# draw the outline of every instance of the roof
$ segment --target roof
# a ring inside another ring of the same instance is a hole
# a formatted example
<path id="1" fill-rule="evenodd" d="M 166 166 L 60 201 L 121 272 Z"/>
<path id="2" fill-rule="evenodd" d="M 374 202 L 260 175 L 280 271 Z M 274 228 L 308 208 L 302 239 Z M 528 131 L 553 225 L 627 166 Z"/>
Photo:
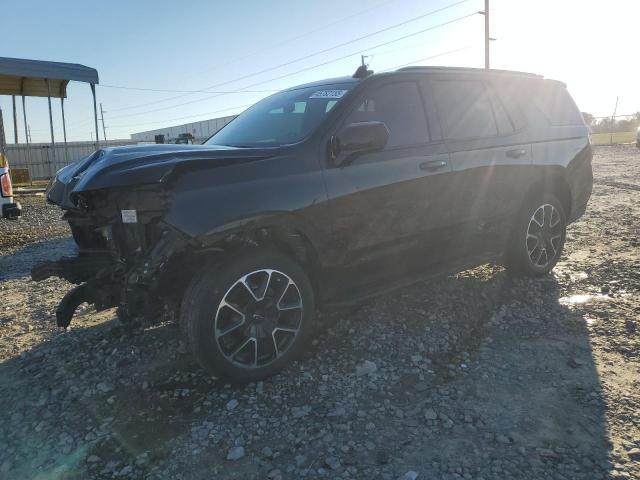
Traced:
<path id="1" fill-rule="evenodd" d="M 47 97 L 48 92 L 45 80 L 49 80 L 51 92 L 51 97 L 66 98 L 66 88 L 69 81 L 76 81 L 95 84 L 99 83 L 97 70 L 83 65 L 78 64 L 33 60 L 0 57 L 0 95 L 17 95 Z"/>
<path id="2" fill-rule="evenodd" d="M 461 67 L 428 66 L 410 66 L 398 69 L 396 72 L 409 72 L 413 71 L 420 72 L 424 72 L 445 73 L 449 72 L 458 73 L 471 73 L 488 74 L 507 75 L 520 76 L 532 78 L 543 78 L 542 75 L 524 72 L 510 70 L 492 69 Z"/>
<path id="3" fill-rule="evenodd" d="M 373 76 L 392 76 L 401 73 L 408 73 L 412 72 L 425 73 L 463 73 L 500 75 L 520 77 L 536 79 L 543 79 L 542 75 L 524 72 L 508 70 L 476 68 L 462 67 L 430 66 L 408 66 L 396 70 L 379 73 L 374 73 L 362 78 L 357 78 L 350 76 L 341 77 L 319 80 L 314 82 L 298 85 L 285 90 L 288 91 L 311 87 L 320 87 L 328 85 L 355 83 Z"/>

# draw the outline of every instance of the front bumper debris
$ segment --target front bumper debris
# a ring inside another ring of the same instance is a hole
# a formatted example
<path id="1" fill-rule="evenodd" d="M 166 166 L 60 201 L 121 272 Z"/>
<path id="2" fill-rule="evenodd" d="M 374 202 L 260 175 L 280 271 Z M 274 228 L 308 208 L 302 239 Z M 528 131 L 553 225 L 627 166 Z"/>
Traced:
<path id="1" fill-rule="evenodd" d="M 126 323 L 153 323 L 158 311 L 175 302 L 173 295 L 179 293 L 176 283 L 181 262 L 176 262 L 178 267 L 173 266 L 169 275 L 163 275 L 170 266 L 172 257 L 184 249 L 188 242 L 184 236 L 174 231 L 165 230 L 154 243 L 149 245 L 144 254 L 128 256 L 120 254 L 108 249 L 80 249 L 76 257 L 63 257 L 57 260 L 40 263 L 34 266 L 31 271 L 32 280 L 41 281 L 51 277 L 59 277 L 78 286 L 67 293 L 56 310 L 57 325 L 64 328 L 68 327 L 78 306 L 83 303 L 93 304 L 97 311 L 118 306 L 119 317 Z"/>
<path id="2" fill-rule="evenodd" d="M 62 278 L 72 283 L 78 284 L 95 276 L 98 271 L 114 264 L 113 260 L 106 255 L 81 256 L 76 257 L 63 257 L 56 261 L 49 261 L 40 263 L 34 266 L 31 271 L 32 280 L 37 281 L 41 281 L 53 276 Z"/>
<path id="3" fill-rule="evenodd" d="M 94 298 L 89 284 L 82 284 L 67 292 L 56 309 L 56 315 L 57 327 L 66 328 L 68 327 L 75 312 L 79 305 L 83 303 L 94 303 Z"/>

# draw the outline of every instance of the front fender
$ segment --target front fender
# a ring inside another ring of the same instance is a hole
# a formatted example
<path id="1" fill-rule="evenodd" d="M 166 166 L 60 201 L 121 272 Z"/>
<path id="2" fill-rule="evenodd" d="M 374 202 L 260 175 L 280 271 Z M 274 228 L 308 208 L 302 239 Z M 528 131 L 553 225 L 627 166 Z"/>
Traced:
<path id="1" fill-rule="evenodd" d="M 320 233 L 316 227 L 304 217 L 288 212 L 266 212 L 253 216 L 247 217 L 218 226 L 194 239 L 203 245 L 211 245 L 216 243 L 220 240 L 227 237 L 245 232 L 256 231 L 263 229 L 276 229 L 280 231 L 293 231 L 301 234 L 312 242 L 320 237 Z"/>
<path id="2" fill-rule="evenodd" d="M 186 171 L 172 185 L 169 202 L 169 209 L 164 220 L 175 228 L 196 240 L 202 239 L 208 243 L 219 237 L 249 229 L 273 226 L 283 226 L 299 230 L 313 241 L 324 242 L 331 229 L 331 224 L 326 211 L 326 191 L 321 173 L 312 159 L 298 157 L 280 158 L 257 162 L 232 165 L 222 169 Z"/>

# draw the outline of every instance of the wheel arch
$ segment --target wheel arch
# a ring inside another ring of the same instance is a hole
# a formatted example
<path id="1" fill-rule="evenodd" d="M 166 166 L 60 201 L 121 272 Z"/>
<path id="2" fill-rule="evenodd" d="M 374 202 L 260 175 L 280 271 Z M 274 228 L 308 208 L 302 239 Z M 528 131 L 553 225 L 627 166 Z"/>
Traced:
<path id="1" fill-rule="evenodd" d="M 299 217 L 289 214 L 269 214 L 243 219 L 224 226 L 218 227 L 214 231 L 195 239 L 195 245 L 187 255 L 197 265 L 204 265 L 230 254 L 237 254 L 243 250 L 260 249 L 269 249 L 281 252 L 298 262 L 307 271 L 318 297 L 322 284 L 321 265 L 316 238 L 310 225 Z"/>
<path id="2" fill-rule="evenodd" d="M 561 203 L 566 217 L 570 218 L 573 205 L 571 189 L 569 184 L 565 178 L 563 172 L 554 172 L 546 175 L 535 182 L 530 186 L 524 198 L 525 204 L 534 196 L 544 192 L 552 193 L 557 196 Z"/>

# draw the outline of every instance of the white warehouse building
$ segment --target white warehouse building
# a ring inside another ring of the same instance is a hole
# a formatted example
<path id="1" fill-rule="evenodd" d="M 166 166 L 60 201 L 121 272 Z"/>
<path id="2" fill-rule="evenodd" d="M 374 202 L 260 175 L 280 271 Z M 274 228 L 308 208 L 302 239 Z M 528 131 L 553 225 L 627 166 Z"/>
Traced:
<path id="1" fill-rule="evenodd" d="M 194 138 L 196 143 L 201 143 L 234 119 L 237 115 L 223 117 L 185 124 L 177 126 L 168 127 L 131 134 L 131 140 L 139 142 L 155 142 L 156 135 L 164 135 L 164 141 L 167 142 L 172 139 L 176 138 L 181 134 L 190 133 Z"/>

